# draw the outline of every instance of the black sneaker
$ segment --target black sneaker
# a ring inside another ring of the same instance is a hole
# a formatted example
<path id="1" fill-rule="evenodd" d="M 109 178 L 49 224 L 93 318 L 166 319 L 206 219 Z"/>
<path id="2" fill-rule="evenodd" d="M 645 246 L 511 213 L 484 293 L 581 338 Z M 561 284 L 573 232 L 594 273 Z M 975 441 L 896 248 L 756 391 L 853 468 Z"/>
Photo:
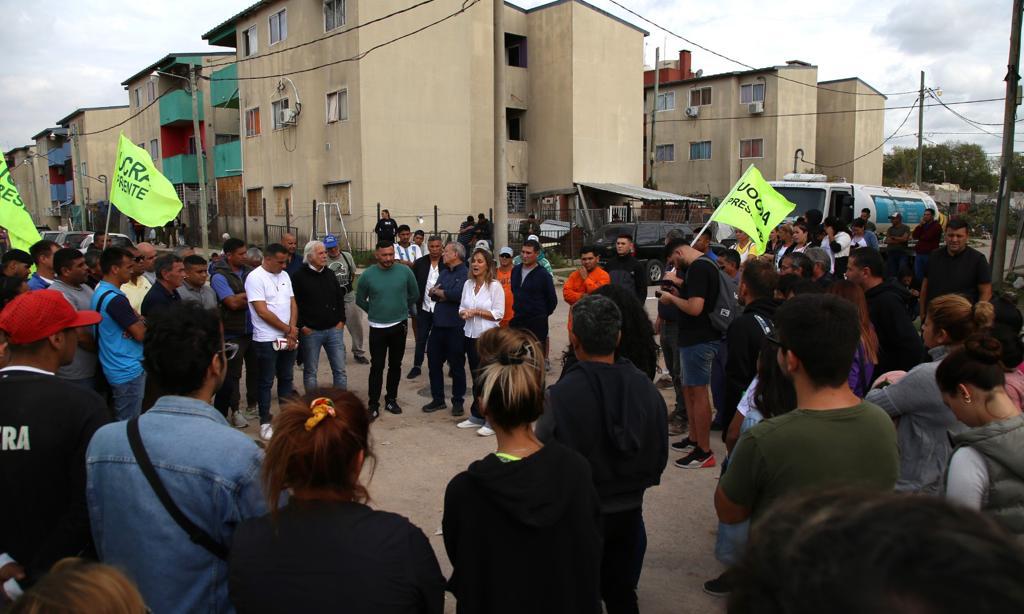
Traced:
<path id="1" fill-rule="evenodd" d="M 354 356 L 354 360 L 358 363 L 361 364 L 369 364 L 370 361 L 364 356 Z"/>
<path id="2" fill-rule="evenodd" d="M 398 402 L 391 400 L 393 401 L 387 401 L 384 409 L 390 413 L 397 415 L 403 413 L 402 408 L 396 403 Z"/>
<path id="3" fill-rule="evenodd" d="M 454 403 L 453 401 L 453 405 L 451 415 L 454 417 L 462 417 L 465 413 L 464 407 L 462 403 Z"/>
<path id="4" fill-rule="evenodd" d="M 718 597 L 725 597 L 730 594 L 734 587 L 733 579 L 731 573 L 728 569 L 716 578 L 705 582 L 703 585 L 704 592 L 710 595 Z"/>
<path id="5" fill-rule="evenodd" d="M 422 372 L 420 366 L 414 366 L 409 372 L 406 377 L 408 379 L 414 379 L 420 376 Z"/>
<path id="6" fill-rule="evenodd" d="M 429 403 L 423 406 L 422 409 L 424 412 L 429 413 L 444 409 L 447 407 L 444 401 L 434 400 Z"/>
<path id="7" fill-rule="evenodd" d="M 680 452 L 687 452 L 696 447 L 696 443 L 687 436 L 681 440 L 677 442 L 673 442 L 670 446 L 673 450 Z"/>
<path id="8" fill-rule="evenodd" d="M 674 464 L 677 467 L 687 469 L 697 469 L 714 467 L 716 463 L 713 453 L 709 451 L 705 451 L 698 447 L 694 447 L 692 451 L 684 457 L 677 460 Z"/>
<path id="9" fill-rule="evenodd" d="M 369 412 L 371 422 L 376 420 L 380 415 L 379 407 L 379 403 L 375 402 L 371 402 L 368 406 L 368 414 Z"/>

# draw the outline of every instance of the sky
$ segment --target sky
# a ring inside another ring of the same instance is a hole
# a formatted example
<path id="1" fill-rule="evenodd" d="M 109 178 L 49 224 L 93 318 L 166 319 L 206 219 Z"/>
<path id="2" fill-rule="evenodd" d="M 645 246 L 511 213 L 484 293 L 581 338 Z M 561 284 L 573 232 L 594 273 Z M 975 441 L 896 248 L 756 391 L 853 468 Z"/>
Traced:
<path id="1" fill-rule="evenodd" d="M 693 69 L 703 69 L 706 75 L 745 68 L 699 48 L 694 43 L 753 67 L 765 67 L 796 59 L 817 64 L 819 81 L 857 76 L 884 93 L 913 92 L 888 96 L 885 135 L 896 134 L 886 147 L 916 145 L 916 113 L 897 131 L 910 109 L 890 109 L 915 103 L 921 70 L 926 72 L 926 86 L 942 90 L 945 103 L 1003 97 L 1012 0 L 871 0 L 773 0 L 617 0 L 621 4 L 657 23 L 658 27 L 623 11 L 609 0 L 589 0 L 594 5 L 650 31 L 645 44 L 645 63 L 653 66 L 655 47 L 662 47 L 662 57 L 675 58 L 681 48 L 693 51 Z M 169 53 L 214 50 L 201 40 L 201 35 L 250 4 L 252 0 L 152 0 L 132 3 L 98 0 L 16 2 L 0 0 L 0 7 L 12 23 L 5 30 L 5 66 L 0 77 L 0 145 L 4 150 L 30 143 L 29 138 L 80 107 L 128 104 L 128 97 L 120 82 Z M 925 142 L 963 141 L 980 144 L 986 152 L 999 152 L 1002 140 L 981 131 L 1001 135 L 1002 101 L 952 107 L 973 121 L 996 124 L 979 130 L 941 107 L 925 108 Z M 1024 150 L 1024 123 L 1019 123 L 1016 151 Z M 548 0 L 517 0 L 513 3 L 528 9 Z M 684 42 L 662 27 L 693 42 Z"/>

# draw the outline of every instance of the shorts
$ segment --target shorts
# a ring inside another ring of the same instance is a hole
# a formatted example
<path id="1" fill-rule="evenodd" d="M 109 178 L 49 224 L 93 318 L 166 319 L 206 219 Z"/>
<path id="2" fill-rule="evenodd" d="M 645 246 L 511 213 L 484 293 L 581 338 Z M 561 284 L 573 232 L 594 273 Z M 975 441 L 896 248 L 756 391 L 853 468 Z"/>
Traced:
<path id="1" fill-rule="evenodd" d="M 695 387 L 710 385 L 712 369 L 715 357 L 719 350 L 720 341 L 712 341 L 679 347 L 680 361 L 680 371 L 681 385 L 685 387 Z"/>

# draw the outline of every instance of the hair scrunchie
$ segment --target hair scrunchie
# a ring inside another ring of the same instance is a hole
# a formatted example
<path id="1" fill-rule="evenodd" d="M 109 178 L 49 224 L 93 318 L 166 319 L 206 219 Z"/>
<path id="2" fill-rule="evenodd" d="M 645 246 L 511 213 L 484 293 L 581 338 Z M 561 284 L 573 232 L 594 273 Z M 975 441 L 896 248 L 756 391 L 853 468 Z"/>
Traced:
<path id="1" fill-rule="evenodd" d="M 312 415 L 305 423 L 305 430 L 310 431 L 328 415 L 335 417 L 336 415 L 334 403 L 331 399 L 324 397 L 318 397 L 311 402 L 310 407 L 312 411 Z"/>

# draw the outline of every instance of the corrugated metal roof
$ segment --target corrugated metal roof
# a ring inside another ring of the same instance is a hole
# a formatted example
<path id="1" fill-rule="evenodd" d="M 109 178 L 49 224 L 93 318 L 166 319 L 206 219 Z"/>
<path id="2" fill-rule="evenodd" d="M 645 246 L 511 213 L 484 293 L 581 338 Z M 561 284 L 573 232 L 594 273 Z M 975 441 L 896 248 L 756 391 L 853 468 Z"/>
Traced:
<path id="1" fill-rule="evenodd" d="M 625 184 L 609 183 L 591 183 L 579 182 L 578 185 L 589 188 L 613 193 L 639 200 L 650 201 L 700 202 L 705 202 L 702 199 L 684 196 L 666 192 L 648 189 L 642 187 Z"/>

